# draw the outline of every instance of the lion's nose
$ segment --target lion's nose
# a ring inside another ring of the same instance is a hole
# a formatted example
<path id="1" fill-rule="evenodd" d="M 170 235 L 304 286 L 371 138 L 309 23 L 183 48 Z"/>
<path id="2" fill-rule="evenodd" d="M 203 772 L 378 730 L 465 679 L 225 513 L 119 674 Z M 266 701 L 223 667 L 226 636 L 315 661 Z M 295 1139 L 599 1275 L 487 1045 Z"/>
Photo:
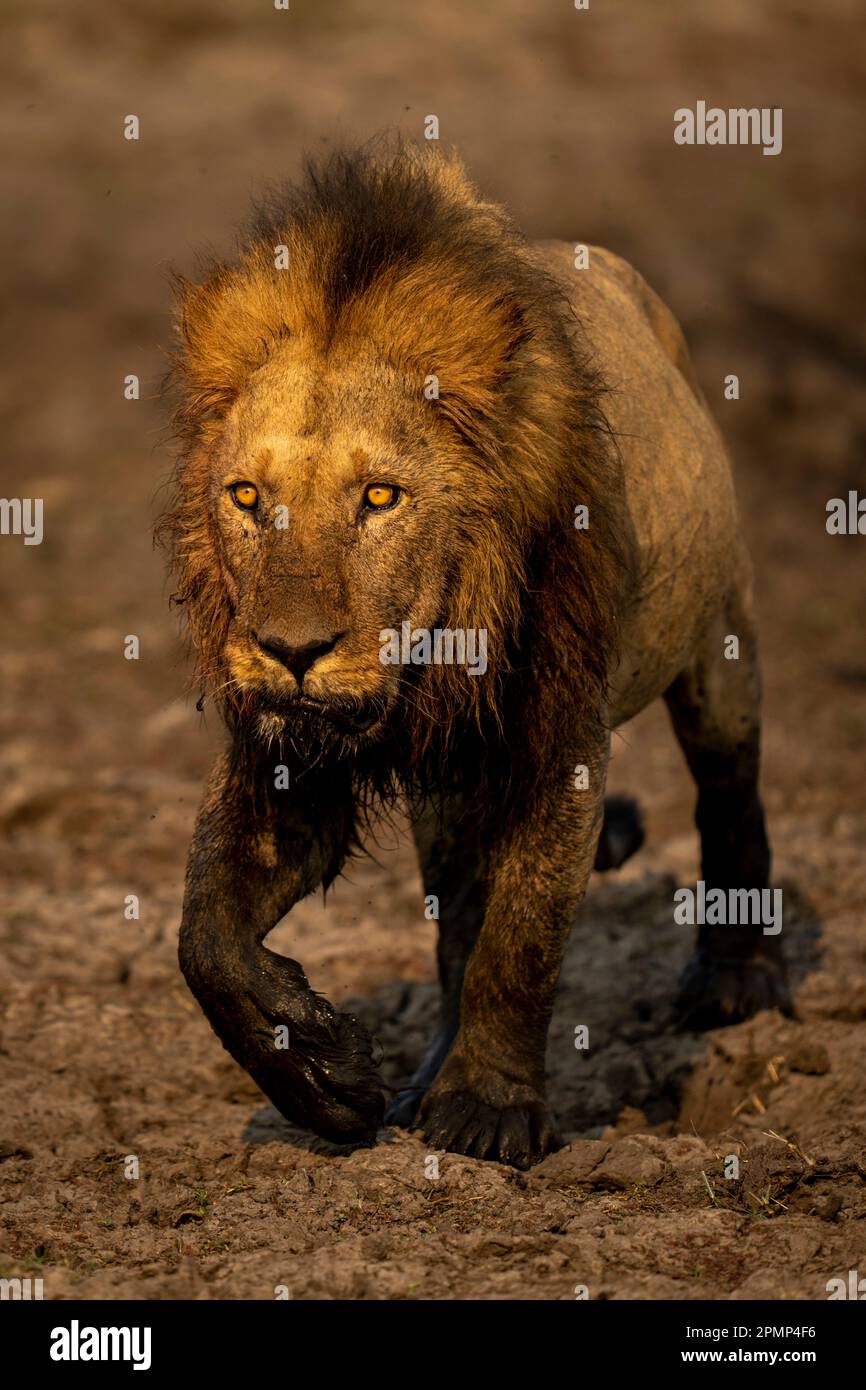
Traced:
<path id="1" fill-rule="evenodd" d="M 277 632 L 266 631 L 253 634 L 261 649 L 278 661 L 291 672 L 299 684 L 303 683 L 304 676 L 319 659 L 334 649 L 337 643 L 344 634 L 340 632 L 327 639 L 317 638 L 300 645 L 293 645 Z"/>

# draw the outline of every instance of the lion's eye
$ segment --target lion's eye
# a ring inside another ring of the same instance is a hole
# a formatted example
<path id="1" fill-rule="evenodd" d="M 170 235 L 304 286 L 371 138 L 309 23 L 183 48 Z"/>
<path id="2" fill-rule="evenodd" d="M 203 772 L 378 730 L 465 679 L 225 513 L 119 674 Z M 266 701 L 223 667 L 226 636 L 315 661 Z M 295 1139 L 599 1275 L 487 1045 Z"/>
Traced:
<path id="1" fill-rule="evenodd" d="M 232 486 L 229 490 L 236 505 L 242 509 L 247 510 L 254 509 L 258 501 L 258 489 L 252 484 L 245 481 Z"/>
<path id="2" fill-rule="evenodd" d="M 382 485 L 369 485 L 364 491 L 364 504 L 372 510 L 384 510 L 394 505 L 399 497 L 399 490 L 396 486 L 380 484 Z"/>

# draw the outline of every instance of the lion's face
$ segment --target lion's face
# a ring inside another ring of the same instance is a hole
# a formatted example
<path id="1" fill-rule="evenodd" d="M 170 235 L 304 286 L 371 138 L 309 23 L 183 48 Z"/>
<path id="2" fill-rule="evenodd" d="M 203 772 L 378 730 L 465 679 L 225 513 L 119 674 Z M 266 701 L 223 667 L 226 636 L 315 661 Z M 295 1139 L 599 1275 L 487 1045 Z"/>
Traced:
<path id="1" fill-rule="evenodd" d="M 212 461 L 212 501 L 224 579 L 233 613 L 223 655 L 231 701 L 247 710 L 261 736 L 279 735 L 296 724 L 325 720 L 332 735 L 368 739 L 387 727 L 406 688 L 406 668 L 382 661 L 383 631 L 435 627 L 448 621 L 449 590 L 466 558 L 479 499 L 465 498 L 466 466 L 458 443 L 439 425 L 421 391 L 376 356 L 372 348 L 359 342 L 323 356 L 295 340 L 283 342 L 252 378 L 230 412 Z"/>
<path id="2" fill-rule="evenodd" d="M 170 369 L 179 449 L 171 506 L 159 523 L 195 658 L 198 690 L 213 697 L 235 736 L 287 739 L 280 756 L 327 763 L 332 751 L 361 789 L 452 784 L 466 758 L 511 775 L 514 766 L 505 734 L 550 661 L 564 671 L 594 720 L 602 709 L 625 569 L 615 530 L 622 514 L 620 464 L 610 444 L 591 356 L 558 282 L 494 206 L 482 201 L 456 162 L 427 149 L 390 156 L 337 154 L 260 206 L 234 261 L 211 260 L 199 284 L 176 276 L 178 341 Z M 577 502 L 588 507 L 592 531 L 578 545 L 570 522 Z M 419 630 L 434 650 L 415 655 Z"/>

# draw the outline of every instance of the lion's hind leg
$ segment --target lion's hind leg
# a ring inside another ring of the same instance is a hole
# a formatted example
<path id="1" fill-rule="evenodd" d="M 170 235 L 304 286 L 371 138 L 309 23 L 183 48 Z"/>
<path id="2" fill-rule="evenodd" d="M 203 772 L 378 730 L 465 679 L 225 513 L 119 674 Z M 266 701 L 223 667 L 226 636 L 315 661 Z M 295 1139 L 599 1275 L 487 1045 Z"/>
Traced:
<path id="1" fill-rule="evenodd" d="M 705 899 L 714 888 L 724 890 L 726 903 L 735 900 L 730 890 L 769 890 L 771 858 L 758 786 L 760 759 L 760 674 L 752 619 L 736 593 L 704 638 L 690 666 L 674 682 L 665 695 L 673 726 L 698 788 L 696 822 L 701 838 L 701 874 Z M 683 976 L 678 1003 L 679 1022 L 683 1028 L 705 1029 L 736 1022 L 766 1008 L 777 1007 L 790 1014 L 791 1004 L 778 928 L 760 920 L 699 924 L 697 949 Z M 764 902 L 768 895 L 749 893 L 751 903 Z M 735 896 L 745 904 L 746 892 Z"/>

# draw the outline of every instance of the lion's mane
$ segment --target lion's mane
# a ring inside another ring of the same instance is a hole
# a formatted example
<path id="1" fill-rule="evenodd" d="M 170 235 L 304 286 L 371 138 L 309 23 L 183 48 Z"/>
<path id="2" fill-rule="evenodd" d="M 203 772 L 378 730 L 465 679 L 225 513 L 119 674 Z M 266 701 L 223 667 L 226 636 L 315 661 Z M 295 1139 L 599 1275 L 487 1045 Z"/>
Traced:
<path id="1" fill-rule="evenodd" d="M 276 190 L 258 207 L 233 260 L 208 260 L 198 284 L 176 276 L 179 343 L 169 374 L 180 446 L 172 503 L 157 532 L 168 548 L 197 663 L 195 676 L 203 690 L 218 691 L 225 677 L 221 658 L 232 612 L 218 553 L 208 460 L 228 409 L 280 338 L 301 333 L 322 347 L 353 334 L 368 340 L 421 391 L 429 373 L 440 381 L 436 408 L 466 446 L 467 470 L 482 469 L 495 481 L 496 508 L 477 522 L 477 543 L 454 572 L 449 626 L 486 629 L 502 657 L 486 679 L 466 682 L 450 666 L 426 667 L 404 713 L 414 761 L 445 769 L 461 730 L 506 747 L 516 739 L 536 755 L 526 765 L 543 763 L 543 741 L 556 738 L 556 701 L 563 680 L 580 687 L 586 720 L 604 719 L 607 682 L 617 650 L 617 624 L 625 578 L 621 529 L 624 512 L 618 453 L 602 412 L 603 386 L 583 346 L 581 330 L 559 285 L 547 274 L 502 209 L 481 199 L 456 159 L 399 145 L 331 155 L 323 164 L 308 163 L 301 184 Z M 573 530 L 574 507 L 589 507 L 589 530 Z M 526 728 L 521 712 L 534 692 L 537 718 Z M 288 270 L 274 268 L 276 246 L 287 246 Z"/>

